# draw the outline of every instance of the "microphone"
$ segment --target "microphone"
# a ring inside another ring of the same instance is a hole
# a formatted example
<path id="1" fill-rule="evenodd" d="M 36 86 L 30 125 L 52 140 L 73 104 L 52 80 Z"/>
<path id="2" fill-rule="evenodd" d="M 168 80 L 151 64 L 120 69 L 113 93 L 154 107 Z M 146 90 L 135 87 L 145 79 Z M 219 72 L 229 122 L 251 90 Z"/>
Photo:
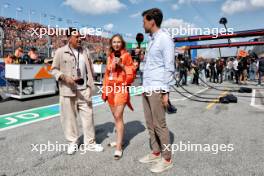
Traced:
<path id="1" fill-rule="evenodd" d="M 136 36 L 136 40 L 138 44 L 139 49 L 141 44 L 144 40 L 144 35 L 142 33 L 138 33 Z"/>
<path id="2" fill-rule="evenodd" d="M 117 63 L 120 61 L 121 53 L 119 50 L 114 52 L 115 59 Z"/>
<path id="3" fill-rule="evenodd" d="M 121 52 L 119 51 L 115 51 L 114 53 L 115 57 L 116 57 L 120 58 L 121 54 Z"/>

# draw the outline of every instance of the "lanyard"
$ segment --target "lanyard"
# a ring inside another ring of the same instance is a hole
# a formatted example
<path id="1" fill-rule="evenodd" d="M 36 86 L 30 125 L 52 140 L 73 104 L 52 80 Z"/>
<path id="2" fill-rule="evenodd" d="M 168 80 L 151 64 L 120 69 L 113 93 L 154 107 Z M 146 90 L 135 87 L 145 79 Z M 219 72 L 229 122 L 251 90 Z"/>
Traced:
<path id="1" fill-rule="evenodd" d="M 77 76 L 80 77 L 81 77 L 81 72 L 79 66 L 79 48 L 78 50 L 78 54 L 77 59 L 71 47 L 69 46 L 70 49 L 72 54 L 73 54 L 73 55 L 75 59 L 75 65 L 77 68 Z"/>
<path id="2" fill-rule="evenodd" d="M 77 67 L 78 70 L 79 68 L 79 48 L 78 51 L 78 55 L 76 59 L 76 56 L 73 51 L 71 47 L 69 46 L 70 49 L 73 56 L 74 56 L 75 60 L 75 64 Z"/>

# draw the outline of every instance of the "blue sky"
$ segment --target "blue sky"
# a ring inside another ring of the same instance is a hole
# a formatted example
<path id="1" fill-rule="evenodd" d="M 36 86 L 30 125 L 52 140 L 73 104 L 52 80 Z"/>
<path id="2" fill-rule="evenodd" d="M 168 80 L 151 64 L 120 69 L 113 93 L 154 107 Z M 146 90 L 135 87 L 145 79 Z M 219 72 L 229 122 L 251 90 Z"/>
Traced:
<path id="1" fill-rule="evenodd" d="M 40 13 L 47 14 L 45 18 L 42 16 L 41 21 L 45 24 L 58 25 L 62 27 L 73 26 L 77 25 L 80 27 L 84 25 L 92 27 L 98 27 L 105 28 L 114 32 L 118 32 L 134 38 L 137 32 L 143 32 L 141 14 L 144 10 L 155 7 L 160 8 L 164 14 L 164 25 L 171 27 L 177 27 L 189 24 L 194 26 L 203 28 L 207 27 L 211 28 L 216 27 L 223 27 L 218 24 L 219 19 L 224 16 L 228 19 L 227 27 L 232 27 L 236 31 L 241 30 L 263 28 L 264 8 L 264 0 L 64 0 L 46 0 L 42 1 L 30 0 L 0 0 L 1 10 L 1 16 L 16 18 L 16 9 L 21 6 L 23 10 L 17 14 L 19 20 L 29 20 L 29 11 L 32 10 L 31 21 L 38 22 L 40 21 Z M 60 17 L 64 21 L 53 20 L 49 20 L 51 15 L 55 16 L 57 20 Z M 79 23 L 68 24 L 67 20 Z M 6 2 L 9 4 L 7 8 Z"/>

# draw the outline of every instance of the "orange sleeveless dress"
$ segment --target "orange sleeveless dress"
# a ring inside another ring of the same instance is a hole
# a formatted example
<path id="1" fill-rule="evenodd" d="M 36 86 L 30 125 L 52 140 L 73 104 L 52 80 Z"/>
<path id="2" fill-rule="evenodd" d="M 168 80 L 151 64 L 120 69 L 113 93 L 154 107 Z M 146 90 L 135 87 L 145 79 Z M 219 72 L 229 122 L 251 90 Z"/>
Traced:
<path id="1" fill-rule="evenodd" d="M 127 86 L 129 86 L 133 83 L 135 76 L 135 69 L 131 55 L 125 50 L 122 50 L 120 60 L 121 58 L 121 62 L 124 66 L 124 71 L 122 68 L 118 67 L 113 68 L 113 62 L 115 58 L 113 53 L 111 53 L 107 59 L 107 64 L 104 78 L 102 92 L 103 90 L 102 96 L 103 101 L 108 101 L 109 106 L 117 106 L 125 104 L 132 110 L 133 110 L 133 108 L 130 102 L 130 97 L 129 90 Z"/>

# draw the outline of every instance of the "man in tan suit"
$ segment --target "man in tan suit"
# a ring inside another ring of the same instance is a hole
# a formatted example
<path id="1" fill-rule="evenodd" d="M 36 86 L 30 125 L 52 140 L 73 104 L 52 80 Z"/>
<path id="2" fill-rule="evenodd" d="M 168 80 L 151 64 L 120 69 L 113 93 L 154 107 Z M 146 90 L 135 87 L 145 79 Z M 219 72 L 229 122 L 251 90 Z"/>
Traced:
<path id="1" fill-rule="evenodd" d="M 68 44 L 63 47 L 59 48 L 56 52 L 53 60 L 52 69 L 52 73 L 56 79 L 59 83 L 60 97 L 60 102 L 61 122 L 65 137 L 69 144 L 67 154 L 74 154 L 76 151 L 78 146 L 78 142 L 79 134 L 78 136 L 77 113 L 81 119 L 83 129 L 84 141 L 84 146 L 86 150 L 93 151 L 103 151 L 103 147 L 95 142 L 95 133 L 93 117 L 92 102 L 92 90 L 94 85 L 93 80 L 92 65 L 91 61 L 89 57 L 89 51 L 85 49 L 81 46 L 81 37 L 79 32 L 75 28 L 71 28 L 67 31 L 68 37 Z"/>

